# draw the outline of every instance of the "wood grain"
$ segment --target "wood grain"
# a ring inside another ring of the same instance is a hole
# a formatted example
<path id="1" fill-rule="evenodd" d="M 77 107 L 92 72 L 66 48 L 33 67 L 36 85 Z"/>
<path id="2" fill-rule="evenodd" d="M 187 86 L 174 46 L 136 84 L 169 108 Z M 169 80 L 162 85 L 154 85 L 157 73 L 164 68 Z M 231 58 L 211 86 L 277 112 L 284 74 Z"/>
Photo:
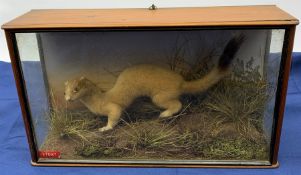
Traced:
<path id="1" fill-rule="evenodd" d="M 133 27 L 157 27 L 196 26 L 240 26 L 283 25 L 294 25 L 298 24 L 298 20 L 275 6 L 267 5 L 265 6 L 242 6 L 220 7 L 175 8 L 164 8 L 155 10 L 141 9 L 73 9 L 39 10 L 33 10 L 7 23 L 2 26 L 3 29 L 20 29 L 71 28 L 109 28 L 116 27 L 120 28 Z"/>
<path id="2" fill-rule="evenodd" d="M 280 90 L 279 88 L 280 93 L 278 98 L 276 99 L 278 104 L 280 105 L 274 107 L 277 109 L 274 111 L 278 112 L 276 114 L 277 116 L 274 127 L 275 127 L 275 132 L 273 136 L 271 137 L 274 137 L 274 146 L 272 152 L 272 156 L 271 161 L 274 165 L 278 160 L 279 146 L 280 142 L 281 132 L 283 121 L 285 106 L 287 90 L 291 65 L 292 55 L 293 46 L 295 33 L 295 26 L 293 26 L 286 30 L 286 41 L 285 41 L 282 53 L 283 54 L 282 58 L 283 60 L 281 63 L 283 67 L 283 73 L 279 83 L 279 79 L 277 84 L 280 84 Z M 280 74 L 282 73 L 281 71 Z"/>
<path id="3" fill-rule="evenodd" d="M 215 165 L 195 164 L 129 164 L 123 163 L 125 164 L 119 164 L 95 163 L 43 163 L 35 162 L 31 161 L 32 166 L 38 166 L 47 167 L 51 166 L 60 167 L 75 167 L 73 166 L 82 167 L 130 167 L 141 168 L 145 167 L 150 168 L 233 168 L 237 169 L 246 168 L 255 169 L 274 168 L 278 168 L 280 163 L 276 162 L 275 164 L 269 165 Z"/>

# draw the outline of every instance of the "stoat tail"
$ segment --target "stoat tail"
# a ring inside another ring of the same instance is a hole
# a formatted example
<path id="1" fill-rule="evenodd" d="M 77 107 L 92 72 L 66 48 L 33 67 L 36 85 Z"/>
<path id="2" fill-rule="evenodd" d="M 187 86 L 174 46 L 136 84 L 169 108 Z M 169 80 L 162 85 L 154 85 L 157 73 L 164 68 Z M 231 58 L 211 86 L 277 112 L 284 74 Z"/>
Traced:
<path id="1" fill-rule="evenodd" d="M 240 34 L 240 36 L 232 38 L 227 44 L 220 58 L 219 57 L 218 65 L 213 68 L 209 73 L 200 79 L 192 81 L 185 81 L 182 86 L 182 92 L 185 93 L 196 93 L 205 91 L 218 82 L 224 77 L 228 74 L 230 65 L 236 54 L 242 44 L 244 40 L 244 36 Z"/>

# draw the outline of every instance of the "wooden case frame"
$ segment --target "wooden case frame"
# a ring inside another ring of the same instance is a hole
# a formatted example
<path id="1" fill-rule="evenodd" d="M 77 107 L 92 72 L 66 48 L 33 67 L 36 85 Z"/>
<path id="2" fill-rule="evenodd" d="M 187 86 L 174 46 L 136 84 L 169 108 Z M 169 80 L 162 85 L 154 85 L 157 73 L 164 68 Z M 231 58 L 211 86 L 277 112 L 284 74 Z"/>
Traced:
<path id="1" fill-rule="evenodd" d="M 147 9 L 118 9 L 96 10 L 34 10 L 2 26 L 5 31 L 7 42 L 16 84 L 31 155 L 32 159 L 32 165 L 37 166 L 94 166 L 127 167 L 203 167 L 226 168 L 275 168 L 279 166 L 278 161 L 278 154 L 283 117 L 285 106 L 286 94 L 290 69 L 295 30 L 298 20 L 274 6 L 238 6 L 236 7 L 219 7 L 197 8 L 178 8 L 162 9 L 151 11 Z M 158 164 L 154 163 L 150 164 L 140 163 L 81 163 L 46 163 L 38 161 L 38 152 L 34 136 L 30 114 L 24 79 L 22 73 L 16 40 L 15 33 L 22 32 L 68 31 L 122 30 L 165 30 L 178 28 L 179 29 L 183 28 L 238 29 L 285 29 L 285 35 L 281 59 L 281 63 L 276 94 L 276 101 L 274 110 L 275 120 L 273 124 L 273 131 L 272 135 L 270 165 L 246 165 L 200 164 Z M 75 20 L 70 23 L 70 19 Z"/>

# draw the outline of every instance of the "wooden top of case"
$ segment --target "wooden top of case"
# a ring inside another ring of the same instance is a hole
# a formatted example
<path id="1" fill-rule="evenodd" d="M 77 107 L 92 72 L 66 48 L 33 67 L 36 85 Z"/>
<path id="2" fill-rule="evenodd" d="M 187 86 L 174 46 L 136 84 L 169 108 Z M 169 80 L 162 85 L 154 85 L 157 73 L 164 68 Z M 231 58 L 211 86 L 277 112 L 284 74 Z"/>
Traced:
<path id="1" fill-rule="evenodd" d="M 292 16 L 275 6 L 271 5 L 265 5 L 263 6 L 240 6 L 218 7 L 176 8 L 159 8 L 155 10 L 143 9 L 60 9 L 38 10 L 33 10 L 7 23 L 2 26 L 3 29 L 59 29 L 82 28 L 116 28 L 139 27 L 173 27 L 216 26 L 259 26 L 282 25 L 298 25 L 298 20 Z"/>

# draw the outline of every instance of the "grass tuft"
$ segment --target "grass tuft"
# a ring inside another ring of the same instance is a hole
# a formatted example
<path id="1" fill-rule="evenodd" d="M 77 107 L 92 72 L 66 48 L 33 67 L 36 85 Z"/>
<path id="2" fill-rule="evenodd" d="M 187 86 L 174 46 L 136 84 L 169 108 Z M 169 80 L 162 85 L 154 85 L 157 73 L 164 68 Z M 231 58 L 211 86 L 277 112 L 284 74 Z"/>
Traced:
<path id="1" fill-rule="evenodd" d="M 60 139 L 69 139 L 83 141 L 88 141 L 92 134 L 93 136 L 93 129 L 97 128 L 100 122 L 99 120 L 88 111 L 84 110 L 80 111 L 73 111 L 67 110 L 67 106 L 63 107 L 59 105 L 58 104 L 56 99 L 53 93 L 51 92 L 51 98 L 53 106 L 51 109 L 48 119 L 49 119 L 50 130 L 51 136 Z"/>

